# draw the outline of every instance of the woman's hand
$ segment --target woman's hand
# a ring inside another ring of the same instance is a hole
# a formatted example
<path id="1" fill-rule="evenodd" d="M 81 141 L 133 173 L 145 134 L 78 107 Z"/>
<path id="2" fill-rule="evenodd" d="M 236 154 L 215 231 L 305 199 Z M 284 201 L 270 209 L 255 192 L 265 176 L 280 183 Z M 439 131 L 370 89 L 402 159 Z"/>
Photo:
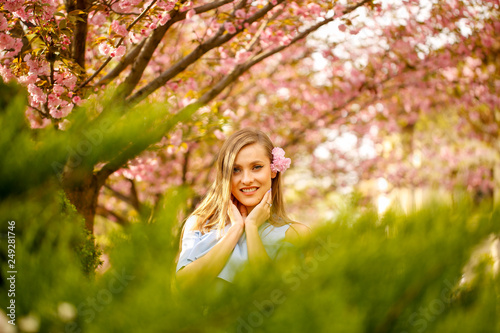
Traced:
<path id="1" fill-rule="evenodd" d="M 269 219 L 270 215 L 270 209 L 272 202 L 271 197 L 272 189 L 270 189 L 263 197 L 260 203 L 256 206 L 254 208 L 249 215 L 243 218 L 246 227 L 254 227 L 259 228 L 265 221 Z"/>
<path id="2" fill-rule="evenodd" d="M 244 227 L 245 219 L 247 214 L 246 213 L 246 208 L 236 201 L 236 200 L 232 195 L 232 200 L 229 205 L 229 209 L 228 214 L 230 219 L 231 225 L 231 226 L 236 225 L 240 225 Z"/>

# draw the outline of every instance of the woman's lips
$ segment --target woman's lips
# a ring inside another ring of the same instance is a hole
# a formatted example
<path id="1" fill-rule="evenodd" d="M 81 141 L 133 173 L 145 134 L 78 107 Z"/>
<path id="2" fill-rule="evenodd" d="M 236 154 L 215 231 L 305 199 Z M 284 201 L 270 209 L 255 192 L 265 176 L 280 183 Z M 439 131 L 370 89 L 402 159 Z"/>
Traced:
<path id="1" fill-rule="evenodd" d="M 243 188 L 239 190 L 245 195 L 248 196 L 250 196 L 256 193 L 259 188 L 257 187 L 254 187 L 250 188 Z"/>

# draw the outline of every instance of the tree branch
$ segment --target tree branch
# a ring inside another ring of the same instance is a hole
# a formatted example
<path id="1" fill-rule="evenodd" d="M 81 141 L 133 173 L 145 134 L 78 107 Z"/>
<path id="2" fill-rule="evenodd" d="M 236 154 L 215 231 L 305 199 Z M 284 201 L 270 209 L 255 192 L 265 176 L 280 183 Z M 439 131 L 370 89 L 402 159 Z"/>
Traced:
<path id="1" fill-rule="evenodd" d="M 74 38 L 73 43 L 73 52 L 72 56 L 76 63 L 85 71 L 85 57 L 87 32 L 88 28 L 88 24 L 87 20 L 88 18 L 88 14 L 86 10 L 87 5 L 86 0 L 76 0 L 76 9 L 80 10 L 86 13 L 77 15 L 83 20 L 77 20 L 76 25 Z"/>
<path id="2" fill-rule="evenodd" d="M 116 213 L 104 207 L 105 206 L 98 205 L 96 208 L 96 214 L 97 214 L 109 219 L 109 215 L 113 216 L 116 220 L 117 223 L 123 226 L 129 225 L 130 223 L 127 219 Z M 112 219 L 109 220 L 113 221 Z"/>
<path id="3" fill-rule="evenodd" d="M 276 12 L 272 17 L 265 20 L 262 23 L 259 27 L 251 41 L 249 41 L 249 42 L 245 48 L 247 51 L 253 50 L 252 49 L 269 23 L 270 22 L 275 19 L 280 15 L 282 14 L 283 10 L 279 10 L 281 11 Z"/>
<path id="4" fill-rule="evenodd" d="M 187 175 L 191 151 L 190 150 L 186 150 L 188 151 L 184 154 L 184 161 L 182 171 L 182 184 L 186 184 L 187 182 Z"/>
<path id="5" fill-rule="evenodd" d="M 175 23 L 185 19 L 187 12 L 178 12 L 178 10 L 172 10 L 169 14 L 172 18 L 162 26 L 161 26 L 154 30 L 152 34 L 148 39 L 144 47 L 137 58 L 136 58 L 130 73 L 124 81 L 120 85 L 117 90 L 121 98 L 129 96 L 140 81 L 141 78 L 155 51 L 169 28 Z M 200 6 L 194 9 L 197 15 L 201 13 L 217 8 L 235 0 L 223 0 Z"/>
<path id="6" fill-rule="evenodd" d="M 251 24 L 261 18 L 272 9 L 284 1 L 285 0 L 278 0 L 276 6 L 269 3 L 244 22 L 241 29 L 237 29 L 233 34 L 229 33 L 223 34 L 225 30 L 223 24 L 216 34 L 205 42 L 199 45 L 190 53 L 164 72 L 158 77 L 127 99 L 127 104 L 134 105 L 146 98 L 146 97 L 183 71 L 190 65 L 202 57 L 206 53 L 212 49 L 217 47 L 225 43 L 241 32 L 245 23 Z"/>
<path id="7" fill-rule="evenodd" d="M 124 194 L 116 190 L 109 185 L 105 183 L 104 187 L 110 191 L 113 195 L 114 196 L 128 204 L 132 206 L 136 210 L 139 212 L 139 208 L 140 208 L 138 200 L 137 201 L 135 197 L 134 199 L 134 194 L 136 197 L 137 193 L 133 194 L 131 190 L 131 197 L 127 196 Z M 131 185 L 134 186 L 134 192 L 135 190 L 135 185 Z"/>
<path id="8" fill-rule="evenodd" d="M 234 70 L 217 83 L 213 88 L 208 91 L 195 102 L 204 105 L 213 99 L 229 85 L 250 68 L 269 57 L 280 52 L 298 41 L 303 39 L 324 25 L 333 21 L 336 17 L 331 17 L 320 22 L 307 29 L 293 38 L 289 44 L 279 46 L 252 59 L 240 65 L 235 66 Z M 345 9 L 343 13 L 344 15 L 353 11 L 364 4 L 373 0 L 364 0 L 359 3 Z"/>
<path id="9" fill-rule="evenodd" d="M 337 17 L 332 17 L 317 23 L 299 34 L 291 40 L 289 44 L 283 45 L 264 53 L 250 61 L 248 65 L 250 67 L 271 56 L 280 52 L 286 48 L 300 40 L 304 39 L 306 37 L 311 33 L 315 31 L 321 27 L 335 20 Z M 344 10 L 343 15 L 345 15 L 353 11 L 368 2 L 370 2 L 373 0 L 364 0 L 356 4 L 349 7 Z"/>
<path id="10" fill-rule="evenodd" d="M 85 86 L 95 78 L 107 65 L 111 60 L 112 58 L 110 55 L 101 66 L 85 81 L 75 90 L 79 90 Z M 129 25 L 127 28 L 127 31 L 130 31 L 135 24 L 143 17 L 144 17 L 149 10 L 156 2 L 156 0 L 153 0 L 145 10 L 131 23 Z M 120 38 L 120 39 L 115 47 L 117 48 L 122 44 L 124 39 L 125 39 L 125 36 Z M 76 0 L 79 1 L 84 1 L 82 0 Z"/>
<path id="11" fill-rule="evenodd" d="M 167 119 L 156 125 L 152 126 L 149 131 L 145 132 L 142 137 L 136 138 L 135 142 L 131 142 L 128 146 L 123 148 L 119 154 L 113 158 L 97 172 L 96 177 L 98 181 L 104 183 L 107 178 L 113 173 L 125 165 L 128 160 L 137 156 L 152 144 L 161 140 L 161 138 L 173 128 L 177 124 L 185 121 L 191 117 L 201 106 L 200 104 L 192 103 Z"/>
<path id="12" fill-rule="evenodd" d="M 194 9 L 196 14 L 200 14 L 220 7 L 226 4 L 233 2 L 235 0 L 222 0 L 218 1 L 214 1 L 214 2 L 199 6 L 195 8 Z M 183 20 L 186 18 L 187 12 L 181 12 L 173 18 L 171 19 L 177 22 Z"/>
<path id="13" fill-rule="evenodd" d="M 144 45 L 147 39 L 144 39 L 138 44 L 129 52 L 120 61 L 110 72 L 99 80 L 94 86 L 98 86 L 104 85 L 108 83 L 114 79 L 133 62 L 140 52 Z"/>
<path id="14" fill-rule="evenodd" d="M 138 193 L 136 188 L 135 183 L 133 179 L 129 179 L 129 181 L 131 185 L 131 196 L 132 204 L 136 210 L 140 213 L 142 208 L 138 197 Z"/>

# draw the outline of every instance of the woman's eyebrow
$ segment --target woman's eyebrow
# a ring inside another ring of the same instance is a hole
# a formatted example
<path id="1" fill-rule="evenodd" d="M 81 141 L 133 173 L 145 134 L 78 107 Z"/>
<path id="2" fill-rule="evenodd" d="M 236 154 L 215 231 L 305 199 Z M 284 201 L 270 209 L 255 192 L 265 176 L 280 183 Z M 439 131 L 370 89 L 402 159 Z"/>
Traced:
<path id="1" fill-rule="evenodd" d="M 252 162 L 248 163 L 251 165 L 259 164 L 263 164 L 264 162 L 260 160 L 257 160 Z M 232 166 L 236 167 L 240 167 L 240 165 L 236 163 Z"/>

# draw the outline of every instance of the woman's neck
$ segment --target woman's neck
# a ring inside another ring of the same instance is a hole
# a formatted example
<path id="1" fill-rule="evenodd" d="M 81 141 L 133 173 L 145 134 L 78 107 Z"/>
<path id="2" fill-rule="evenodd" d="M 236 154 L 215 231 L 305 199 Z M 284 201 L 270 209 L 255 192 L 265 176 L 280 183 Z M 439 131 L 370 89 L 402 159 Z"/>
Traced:
<path id="1" fill-rule="evenodd" d="M 245 206 L 247 213 L 248 216 L 251 212 L 256 206 Z"/>

